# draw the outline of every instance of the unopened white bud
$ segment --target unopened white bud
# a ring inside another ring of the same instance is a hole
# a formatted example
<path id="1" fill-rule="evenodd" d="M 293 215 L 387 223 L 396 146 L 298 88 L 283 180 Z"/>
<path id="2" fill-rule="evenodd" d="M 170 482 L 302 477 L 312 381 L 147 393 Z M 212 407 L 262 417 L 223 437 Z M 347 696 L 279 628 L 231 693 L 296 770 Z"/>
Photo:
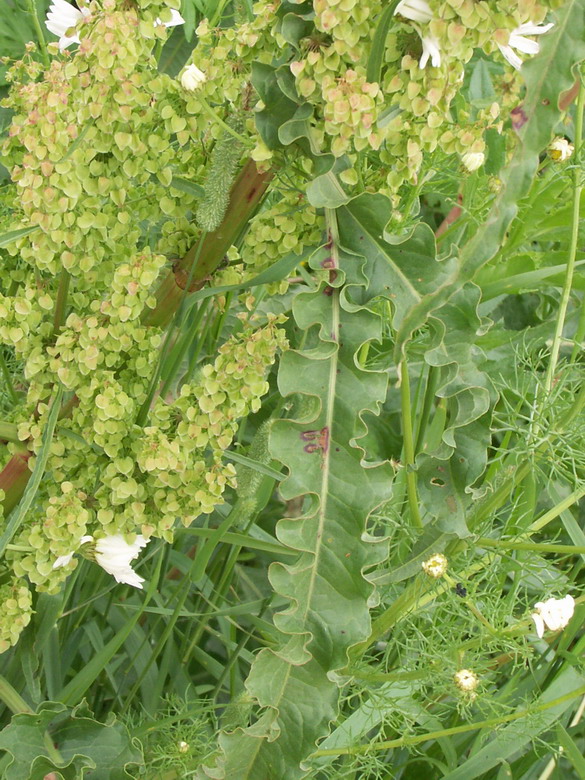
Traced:
<path id="1" fill-rule="evenodd" d="M 477 676 L 472 670 L 466 669 L 461 669 L 454 675 L 455 682 L 458 688 L 462 691 L 469 693 L 474 692 L 480 682 Z"/>
<path id="2" fill-rule="evenodd" d="M 438 553 L 432 555 L 429 559 L 422 563 L 422 568 L 427 575 L 433 578 L 439 578 L 443 576 L 447 570 L 448 565 L 448 561 L 445 555 Z"/>
<path id="3" fill-rule="evenodd" d="M 183 88 L 189 91 L 197 90 L 206 80 L 206 75 L 194 64 L 190 64 L 181 76 L 181 84 Z"/>
<path id="4" fill-rule="evenodd" d="M 179 752 L 184 753 L 188 752 L 190 747 L 188 743 L 184 741 L 180 741 L 177 746 L 179 751 Z"/>

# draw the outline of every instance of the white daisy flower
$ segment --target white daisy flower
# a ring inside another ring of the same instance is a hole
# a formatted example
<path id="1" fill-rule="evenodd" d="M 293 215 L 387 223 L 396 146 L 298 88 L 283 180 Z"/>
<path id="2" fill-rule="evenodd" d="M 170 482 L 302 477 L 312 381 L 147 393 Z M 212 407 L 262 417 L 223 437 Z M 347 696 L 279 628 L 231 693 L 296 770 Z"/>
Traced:
<path id="1" fill-rule="evenodd" d="M 79 22 L 91 13 L 87 8 L 83 7 L 79 9 L 64 0 L 52 0 L 45 22 L 46 27 L 50 32 L 59 37 L 59 49 L 62 51 L 74 43 L 80 43 L 80 40 L 76 32 L 70 35 L 66 35 L 68 31 L 74 30 Z"/>
<path id="2" fill-rule="evenodd" d="M 141 549 L 147 545 L 149 541 L 139 534 L 133 544 L 128 544 L 122 535 L 118 534 L 99 539 L 95 546 L 95 560 L 103 569 L 114 577 L 117 582 L 127 584 L 142 589 L 143 578 L 136 574 L 129 563 L 140 554 Z"/>
<path id="3" fill-rule="evenodd" d="M 545 602 L 537 602 L 534 607 L 535 611 L 531 616 L 535 624 L 536 632 L 541 639 L 544 634 L 545 627 L 551 631 L 557 631 L 566 627 L 574 614 L 575 600 L 570 594 L 561 599 L 550 598 Z"/>
<path id="4" fill-rule="evenodd" d="M 426 0 L 402 0 L 398 5 L 394 13 L 399 14 L 410 20 L 417 22 L 428 22 L 432 20 L 433 16 L 432 12 Z"/>
<path id="5" fill-rule="evenodd" d="M 199 86 L 206 81 L 206 75 L 194 64 L 190 64 L 186 69 L 181 76 L 181 84 L 183 88 L 189 91 L 193 91 L 199 88 Z"/>
<path id="6" fill-rule="evenodd" d="M 555 25 L 551 23 L 543 25 L 538 25 L 531 22 L 527 22 L 514 29 L 510 34 L 508 45 L 497 44 L 502 54 L 509 63 L 516 69 L 520 70 L 523 60 L 512 50 L 515 49 L 524 53 L 533 55 L 538 53 L 540 49 L 540 45 L 538 42 L 526 37 L 528 35 L 540 35 L 549 31 Z"/>

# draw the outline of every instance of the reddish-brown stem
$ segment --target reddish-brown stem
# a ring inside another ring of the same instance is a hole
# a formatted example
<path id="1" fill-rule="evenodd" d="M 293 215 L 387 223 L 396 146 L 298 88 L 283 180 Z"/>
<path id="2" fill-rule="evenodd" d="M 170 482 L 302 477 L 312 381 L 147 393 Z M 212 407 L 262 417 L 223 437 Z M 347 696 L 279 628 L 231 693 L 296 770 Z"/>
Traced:
<path id="1" fill-rule="evenodd" d="M 156 293 L 157 304 L 155 308 L 147 313 L 143 320 L 145 324 L 163 327 L 169 323 L 180 303 L 187 283 L 189 283 L 188 293 L 201 289 L 222 261 L 230 246 L 235 242 L 262 198 L 273 176 L 273 170 L 260 173 L 254 161 L 249 160 L 244 166 L 232 188 L 229 205 L 226 216 L 217 230 L 204 236 L 195 268 L 191 269 L 195 258 L 196 247 L 192 247 L 182 259 L 177 262 L 165 278 Z"/>
<path id="2" fill-rule="evenodd" d="M 0 488 L 6 492 L 3 501 L 5 516 L 14 508 L 20 499 L 23 493 L 31 473 L 28 467 L 28 461 L 32 454 L 30 451 L 23 451 L 14 455 L 4 468 L 0 473 Z"/>

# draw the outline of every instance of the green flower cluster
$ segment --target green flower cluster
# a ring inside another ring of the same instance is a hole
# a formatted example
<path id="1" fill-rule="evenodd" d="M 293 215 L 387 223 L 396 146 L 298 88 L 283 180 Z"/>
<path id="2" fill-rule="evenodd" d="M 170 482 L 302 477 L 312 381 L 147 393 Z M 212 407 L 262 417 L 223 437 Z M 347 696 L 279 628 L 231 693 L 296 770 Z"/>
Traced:
<path id="1" fill-rule="evenodd" d="M 518 102 L 522 79 L 505 61 L 498 47 L 508 45 L 511 31 L 527 21 L 541 23 L 549 8 L 558 7 L 558 1 L 469 0 L 428 0 L 432 19 L 419 24 L 399 14 L 391 19 L 383 55 L 379 82 L 368 83 L 367 72 L 372 52 L 373 32 L 380 22 L 386 6 L 379 0 L 313 0 L 313 15 L 308 14 L 307 3 L 299 3 L 299 25 L 307 26 L 312 18 L 314 28 L 292 46 L 290 31 L 285 34 L 286 21 L 270 2 L 257 3 L 255 11 L 263 21 L 271 10 L 274 16 L 271 32 L 279 48 L 289 52 L 289 62 L 299 96 L 313 105 L 315 110 L 315 135 L 322 151 L 330 151 L 337 157 L 348 154 L 353 165 L 358 165 L 358 152 L 380 149 L 380 159 L 386 169 L 385 181 L 377 183 L 391 196 L 405 181 L 416 182 L 424 160 L 437 149 L 447 154 L 482 153 L 485 147 L 483 136 L 486 128 L 502 129 L 501 114 Z M 459 105 L 454 109 L 455 100 L 463 85 L 465 65 L 478 47 L 501 63 L 505 89 L 499 90 L 500 101 L 470 113 Z M 426 41 L 431 40 L 440 53 L 440 65 L 419 66 Z M 264 54 L 266 50 L 265 38 L 260 37 Z M 255 56 L 261 51 L 254 45 Z"/>
<path id="2" fill-rule="evenodd" d="M 0 603 L 3 607 L 0 611 L 0 653 L 4 652 L 16 643 L 22 630 L 29 624 L 32 616 L 32 595 L 28 588 L 20 581 L 14 579 L 9 583 L 3 584 L 0 588 Z"/>
<path id="3" fill-rule="evenodd" d="M 75 567 L 82 537 L 138 533 L 171 539 L 178 519 L 186 525 L 222 502 L 225 488 L 235 484 L 235 467 L 223 462 L 223 452 L 231 443 L 241 417 L 258 408 L 267 387 L 266 375 L 285 339 L 277 318 L 269 317 L 266 324 L 248 319 L 219 350 L 216 358 L 173 394 L 150 401 L 153 374 L 159 362 L 163 335 L 159 327 L 145 325 L 145 315 L 158 304 L 154 293 L 169 259 L 185 253 L 198 233 L 189 220 L 196 208 L 194 199 L 172 186 L 173 175 L 203 180 L 208 155 L 200 140 L 213 144 L 218 131 L 179 83 L 158 72 L 151 49 L 167 32 L 155 19 L 165 20 L 174 3 L 139 1 L 136 8 L 115 0 L 105 0 L 79 29 L 81 43 L 76 52 L 56 55 L 44 76 L 33 61 L 27 58 L 12 69 L 14 87 L 6 103 L 15 115 L 2 151 L 18 191 L 13 227 L 30 225 L 35 231 L 9 246 L 5 277 L 0 282 L 0 342 L 16 353 L 26 387 L 26 400 L 10 414 L 20 437 L 33 453 L 28 464 L 32 470 L 43 442 L 52 391 L 57 384 L 65 388 L 65 404 L 51 440 L 44 478 L 37 497 L 5 558 L 14 576 L 28 579 L 39 591 L 56 592 Z M 5 594 L 0 625 L 10 620 L 12 633 L 0 636 L 0 651 L 12 645 L 30 618 L 31 595 L 22 582 L 19 590 Z M 137 422 L 144 407 L 148 416 L 144 427 Z M 8 444 L 8 452 L 16 452 L 18 445 Z"/>
<path id="4" fill-rule="evenodd" d="M 251 221 L 241 248 L 241 257 L 247 274 L 252 275 L 271 265 L 286 254 L 293 252 L 301 258 L 307 248 L 319 246 L 324 227 L 323 216 L 307 203 L 303 195 L 293 190 L 283 191 L 281 200 L 259 212 Z"/>

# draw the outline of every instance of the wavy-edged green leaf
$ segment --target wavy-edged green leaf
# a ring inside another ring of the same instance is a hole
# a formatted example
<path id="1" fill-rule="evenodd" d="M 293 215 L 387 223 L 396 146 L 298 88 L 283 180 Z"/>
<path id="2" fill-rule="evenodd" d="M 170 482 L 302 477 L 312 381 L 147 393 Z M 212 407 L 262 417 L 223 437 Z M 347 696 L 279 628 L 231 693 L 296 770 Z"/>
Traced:
<path id="1" fill-rule="evenodd" d="M 133 743 L 125 726 L 112 717 L 105 724 L 96 721 L 84 702 L 70 711 L 62 703 L 46 702 L 40 705 L 37 713 L 23 713 L 13 716 L 12 721 L 0 733 L 0 749 L 8 752 L 13 757 L 3 777 L 7 780 L 41 780 L 53 771 L 66 780 L 77 780 L 86 776 L 101 780 L 122 780 L 131 776 L 126 770 L 130 764 L 142 764 L 142 754 Z"/>
<path id="2" fill-rule="evenodd" d="M 223 756 L 208 776 L 245 780 L 291 780 L 307 776 L 302 764 L 336 715 L 338 692 L 335 675 L 347 665 L 349 649 L 365 639 L 370 633 L 369 604 L 373 602 L 374 589 L 363 572 L 384 558 L 385 546 L 364 535 L 368 515 L 388 497 L 393 473 L 387 464 L 364 467 L 359 441 L 366 431 L 361 416 L 367 411 L 377 414 L 387 392 L 387 374 L 361 369 L 356 358 L 362 344 L 381 338 L 380 319 L 370 311 L 351 302 L 372 271 L 372 260 L 343 255 L 339 260 L 335 246 L 311 259 L 313 267 L 330 269 L 330 283 L 313 292 L 297 294 L 292 308 L 298 328 L 308 333 L 305 349 L 286 352 L 281 362 L 278 382 L 282 396 L 309 397 L 309 411 L 275 423 L 271 432 L 271 454 L 288 468 L 289 476 L 281 484 L 281 494 L 285 501 L 306 495 L 309 508 L 302 517 L 282 519 L 277 526 L 278 540 L 299 553 L 295 563 L 273 563 L 269 577 L 276 593 L 289 600 L 289 607 L 275 615 L 274 622 L 281 636 L 278 648 L 262 650 L 255 661 L 245 687 L 258 706 L 254 722 L 220 738 Z"/>
<path id="3" fill-rule="evenodd" d="M 430 323 L 435 333 L 433 340 L 435 346 L 425 352 L 425 361 L 436 370 L 436 395 L 445 400 L 446 421 L 439 445 L 430 449 L 425 442 L 417 459 L 419 496 L 428 513 L 437 520 L 442 530 L 464 536 L 469 533 L 465 524 L 465 512 L 471 500 L 470 488 L 483 472 L 487 461 L 487 451 L 491 438 L 491 408 L 497 397 L 488 375 L 478 367 L 484 357 L 474 341 L 487 328 L 477 312 L 480 296 L 479 288 L 471 283 L 462 288 L 431 318 Z"/>
<path id="4" fill-rule="evenodd" d="M 343 246 L 355 254 L 368 257 L 372 272 L 369 276 L 368 294 L 372 297 L 378 295 L 390 298 L 394 307 L 393 326 L 399 328 L 407 312 L 423 303 L 430 294 L 454 280 L 457 269 L 455 258 L 437 261 L 434 234 L 428 225 L 420 223 L 410 236 L 398 243 L 391 243 L 385 229 L 391 214 L 391 204 L 386 196 L 379 194 L 362 194 L 339 210 L 340 220 L 340 239 Z"/>

